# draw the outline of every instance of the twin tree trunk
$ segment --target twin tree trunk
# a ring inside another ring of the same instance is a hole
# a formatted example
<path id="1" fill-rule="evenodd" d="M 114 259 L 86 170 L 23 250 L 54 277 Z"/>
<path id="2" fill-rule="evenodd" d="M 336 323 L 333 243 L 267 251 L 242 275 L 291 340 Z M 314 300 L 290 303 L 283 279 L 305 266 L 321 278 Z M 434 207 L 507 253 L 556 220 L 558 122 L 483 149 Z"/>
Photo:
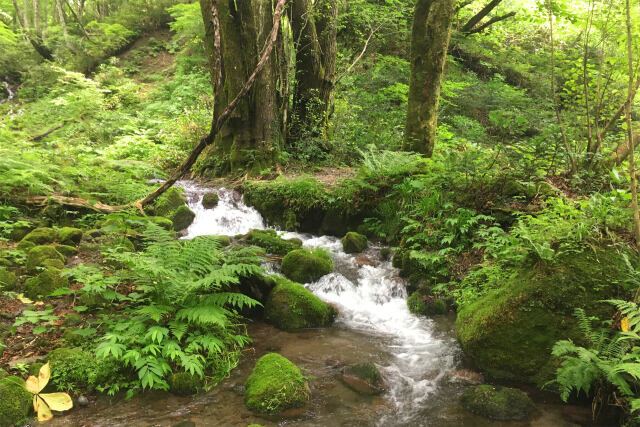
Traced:
<path id="1" fill-rule="evenodd" d="M 411 68 L 407 114 L 405 127 L 404 144 L 404 149 L 432 156 L 436 134 L 439 98 L 454 11 L 454 0 L 417 0 L 415 5 L 412 31 L 410 64 Z"/>

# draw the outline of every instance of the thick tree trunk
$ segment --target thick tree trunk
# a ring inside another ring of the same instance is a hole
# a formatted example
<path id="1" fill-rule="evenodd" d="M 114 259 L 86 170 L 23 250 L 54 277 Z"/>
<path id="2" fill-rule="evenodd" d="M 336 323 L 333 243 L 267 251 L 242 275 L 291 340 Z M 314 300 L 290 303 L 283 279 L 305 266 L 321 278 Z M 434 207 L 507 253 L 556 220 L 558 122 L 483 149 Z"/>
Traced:
<path id="1" fill-rule="evenodd" d="M 407 115 L 405 128 L 404 149 L 422 153 L 428 156 L 432 155 L 435 142 L 439 98 L 454 11 L 454 0 L 417 0 L 415 5 L 411 44 L 411 69 Z"/>
<path id="2" fill-rule="evenodd" d="M 338 9 L 338 0 L 297 0 L 292 3 L 291 16 L 291 22 L 293 37 L 296 49 L 296 81 L 293 100 L 292 121 L 288 136 L 290 141 L 295 141 L 301 138 L 318 136 L 322 134 L 326 126 L 327 111 L 335 77 L 335 65 L 337 46 L 336 40 Z"/>
<path id="3" fill-rule="evenodd" d="M 243 172 L 257 172 L 272 165 L 281 145 L 281 126 L 282 120 L 277 91 L 278 61 L 275 55 L 271 55 L 246 97 L 241 101 L 224 126 L 220 129 L 214 144 L 208 152 L 206 160 L 199 166 L 199 172 L 216 175 Z M 241 1 L 218 0 L 200 0 L 206 33 L 206 41 L 213 86 L 216 94 L 214 110 L 217 114 L 237 95 L 252 72 L 259 57 L 259 53 L 266 42 L 272 25 L 272 2 L 268 0 Z M 215 29 L 211 21 L 211 1 L 215 1 L 218 12 L 219 34 L 222 54 L 219 58 L 214 51 Z"/>

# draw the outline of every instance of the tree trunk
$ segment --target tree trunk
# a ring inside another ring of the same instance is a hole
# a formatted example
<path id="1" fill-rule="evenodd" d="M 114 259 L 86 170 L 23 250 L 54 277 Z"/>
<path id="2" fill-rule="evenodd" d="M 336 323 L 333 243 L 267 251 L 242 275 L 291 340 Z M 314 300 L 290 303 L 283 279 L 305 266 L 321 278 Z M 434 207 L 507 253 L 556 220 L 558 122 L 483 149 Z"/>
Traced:
<path id="1" fill-rule="evenodd" d="M 33 0 L 33 24 L 34 36 L 40 40 L 42 40 L 42 35 L 40 21 L 40 0 Z"/>
<path id="2" fill-rule="evenodd" d="M 437 123 L 437 116 L 441 84 L 446 58 L 454 9 L 454 0 L 417 0 L 414 11 L 411 45 L 411 70 L 404 142 L 404 148 L 431 156 L 434 148 Z"/>
<path id="3" fill-rule="evenodd" d="M 215 175 L 243 172 L 256 173 L 272 165 L 281 146 L 281 126 L 282 120 L 280 106 L 278 102 L 278 59 L 272 54 L 247 95 L 239 104 L 227 122 L 220 130 L 213 145 L 209 150 L 206 158 L 198 167 L 198 172 Z M 214 111 L 216 115 L 237 95 L 252 72 L 259 57 L 259 53 L 265 44 L 272 25 L 272 2 L 268 0 L 241 1 L 217 0 L 202 0 L 200 3 L 206 31 L 206 43 L 215 97 Z M 211 1 L 215 1 L 218 13 L 221 56 L 214 52 L 215 28 L 211 21 Z"/>
<path id="4" fill-rule="evenodd" d="M 291 16 L 291 25 L 296 51 L 296 83 L 294 91 L 292 115 L 292 121 L 288 136 L 290 141 L 295 141 L 301 138 L 318 136 L 324 133 L 326 126 L 327 112 L 335 76 L 335 65 L 337 46 L 336 41 L 338 9 L 338 0 L 297 0 L 292 3 Z"/>
<path id="5" fill-rule="evenodd" d="M 630 101 L 626 107 L 626 116 L 627 130 L 626 135 L 629 148 L 629 165 L 630 183 L 632 198 L 631 202 L 634 220 L 634 236 L 637 245 L 640 245 L 640 213 L 638 205 L 638 199 L 634 152 L 634 137 L 632 127 L 632 119 L 631 114 L 632 104 Z M 633 62 L 632 36 L 632 27 L 630 13 L 630 0 L 626 0 L 625 4 L 626 8 L 626 25 L 628 65 L 628 93 L 632 94 L 634 90 L 634 86 L 633 75 L 634 71 Z"/>

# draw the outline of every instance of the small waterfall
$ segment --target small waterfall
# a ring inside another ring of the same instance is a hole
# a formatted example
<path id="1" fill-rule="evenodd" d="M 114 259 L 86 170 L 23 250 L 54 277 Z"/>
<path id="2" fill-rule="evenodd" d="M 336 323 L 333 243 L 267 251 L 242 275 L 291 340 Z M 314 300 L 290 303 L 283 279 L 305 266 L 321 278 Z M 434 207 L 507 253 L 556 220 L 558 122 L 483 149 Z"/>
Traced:
<path id="1" fill-rule="evenodd" d="M 9 84 L 6 80 L 2 80 L 2 84 L 4 88 L 7 93 L 7 97 L 1 100 L 0 99 L 0 104 L 3 103 L 11 101 L 15 96 L 15 92 L 13 92 Z"/>
<path id="2" fill-rule="evenodd" d="M 431 319 L 415 316 L 407 309 L 405 284 L 389 261 L 380 261 L 379 248 L 371 248 L 361 255 L 346 254 L 339 239 L 331 236 L 314 236 L 306 234 L 288 232 L 283 237 L 301 239 L 306 248 L 324 247 L 330 253 L 337 270 L 306 286 L 324 301 L 337 305 L 340 313 L 335 326 L 356 330 L 371 337 L 392 356 L 390 364 L 381 367 L 390 390 L 383 396 L 393 405 L 394 411 L 379 421 L 379 425 L 396 425 L 414 422 L 419 412 L 424 410 L 428 400 L 437 389 L 440 381 L 456 367 L 459 350 L 454 338 L 438 338 L 434 331 L 434 323 Z M 188 228 L 185 239 L 201 235 L 233 235 L 245 233 L 254 228 L 266 228 L 261 215 L 254 209 L 245 205 L 240 194 L 228 189 L 205 190 L 190 182 L 181 182 L 187 192 L 189 207 L 197 214 L 194 223 Z M 203 209 L 201 196 L 208 191 L 216 191 L 219 196 L 219 204 L 213 209 Z"/>

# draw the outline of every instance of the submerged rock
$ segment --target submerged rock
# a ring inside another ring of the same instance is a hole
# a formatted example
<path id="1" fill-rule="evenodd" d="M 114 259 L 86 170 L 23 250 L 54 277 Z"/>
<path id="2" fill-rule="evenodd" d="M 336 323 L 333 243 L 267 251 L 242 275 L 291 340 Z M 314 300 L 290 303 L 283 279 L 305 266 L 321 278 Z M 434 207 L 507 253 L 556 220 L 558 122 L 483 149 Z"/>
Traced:
<path id="1" fill-rule="evenodd" d="M 265 249 L 268 253 L 276 255 L 285 255 L 294 250 L 301 248 L 302 244 L 301 240 L 297 239 L 282 239 L 275 230 L 269 229 L 265 230 L 253 229 L 245 236 L 245 240 L 250 244 Z"/>
<path id="2" fill-rule="evenodd" d="M 344 252 L 347 253 L 358 253 L 364 251 L 368 246 L 367 237 L 363 235 L 356 232 L 348 232 L 341 240 Z"/>
<path id="3" fill-rule="evenodd" d="M 473 413 L 490 419 L 503 421 L 510 420 L 523 420 L 529 417 L 536 410 L 535 405 L 526 393 L 520 390 L 504 387 L 497 387 L 489 385 L 480 385 L 469 388 L 460 397 L 460 403 L 464 408 Z"/>
<path id="4" fill-rule="evenodd" d="M 259 359 L 245 384 L 245 403 L 248 408 L 253 411 L 271 414 L 277 414 L 286 409 L 303 407 L 308 402 L 310 393 L 307 382 L 296 365 L 277 353 L 269 353 Z"/>
<path id="5" fill-rule="evenodd" d="M 332 272 L 334 268 L 333 262 L 327 252 L 320 248 L 312 250 L 304 249 L 298 249 L 290 252 L 283 258 L 281 267 L 284 275 L 291 280 L 301 283 L 307 283 L 312 282 L 327 274 Z"/>
<path id="6" fill-rule="evenodd" d="M 265 307 L 265 320 L 270 323 L 283 330 L 290 330 L 304 328 L 322 327 L 331 325 L 337 315 L 336 309 L 323 301 L 304 287 L 298 283 L 292 282 L 283 278 L 274 276 L 276 285 L 269 295 Z"/>
<path id="7" fill-rule="evenodd" d="M 360 393 L 374 395 L 382 393 L 386 388 L 384 381 L 377 367 L 371 362 L 363 362 L 345 367 L 342 372 L 342 381 L 350 388 Z"/>
<path id="8" fill-rule="evenodd" d="M 32 403 L 33 395 L 25 389 L 25 382 L 22 378 L 15 376 L 8 376 L 0 379 L 0 427 L 8 427 L 12 425 L 20 425 L 27 420 L 32 408 Z"/>
<path id="9" fill-rule="evenodd" d="M 217 193 L 213 192 L 208 192 L 203 195 L 202 204 L 204 208 L 209 209 L 216 207 L 219 201 L 219 197 Z"/>

